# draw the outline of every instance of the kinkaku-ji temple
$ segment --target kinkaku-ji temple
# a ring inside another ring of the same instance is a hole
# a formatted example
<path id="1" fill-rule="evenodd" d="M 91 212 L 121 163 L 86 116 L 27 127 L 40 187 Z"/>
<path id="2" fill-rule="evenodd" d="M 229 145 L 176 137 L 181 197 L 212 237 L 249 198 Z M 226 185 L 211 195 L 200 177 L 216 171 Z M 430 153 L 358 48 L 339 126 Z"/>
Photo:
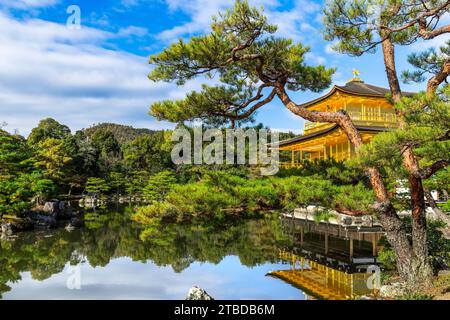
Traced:
<path id="1" fill-rule="evenodd" d="M 353 70 L 354 77 L 343 86 L 334 86 L 330 92 L 323 96 L 301 105 L 309 110 L 334 112 L 340 110 L 345 110 L 349 115 L 360 133 L 364 143 L 369 142 L 376 134 L 397 127 L 397 120 L 394 107 L 386 96 L 391 90 L 364 83 L 359 76 L 359 71 Z M 342 161 L 352 157 L 355 153 L 354 148 L 343 131 L 337 124 L 331 123 L 310 122 L 306 121 L 303 135 L 288 140 L 280 141 L 279 146 L 280 151 L 291 151 L 291 162 L 282 162 L 281 167 L 286 168 L 299 167 L 305 161 L 332 159 Z M 405 95 L 411 95 L 406 91 Z"/>

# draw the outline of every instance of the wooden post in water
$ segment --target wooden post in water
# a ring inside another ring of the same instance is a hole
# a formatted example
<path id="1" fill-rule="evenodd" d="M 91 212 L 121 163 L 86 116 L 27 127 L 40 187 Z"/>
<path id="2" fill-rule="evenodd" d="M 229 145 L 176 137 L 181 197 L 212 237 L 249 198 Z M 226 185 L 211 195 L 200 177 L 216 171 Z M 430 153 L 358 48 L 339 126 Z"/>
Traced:
<path id="1" fill-rule="evenodd" d="M 376 257 L 378 253 L 377 246 L 377 237 L 376 233 L 372 233 L 372 253 L 374 257 Z"/>
<path id="2" fill-rule="evenodd" d="M 304 230 L 303 226 L 301 226 L 300 233 L 300 242 L 301 248 L 303 248 L 304 236 Z"/>
<path id="3" fill-rule="evenodd" d="M 354 250 L 353 241 L 353 237 L 351 233 L 350 232 L 349 247 L 349 253 L 350 259 L 353 259 Z"/>

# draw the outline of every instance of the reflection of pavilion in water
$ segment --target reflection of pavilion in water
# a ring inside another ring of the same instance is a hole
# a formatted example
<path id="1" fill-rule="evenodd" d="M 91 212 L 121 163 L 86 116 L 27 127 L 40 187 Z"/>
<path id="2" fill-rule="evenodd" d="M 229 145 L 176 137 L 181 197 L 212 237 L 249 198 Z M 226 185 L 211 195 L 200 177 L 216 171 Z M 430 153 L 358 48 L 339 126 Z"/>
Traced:
<path id="1" fill-rule="evenodd" d="M 323 223 L 317 224 L 310 221 L 282 218 L 283 231 L 293 240 L 294 245 L 287 248 L 280 249 L 279 254 L 280 259 L 291 265 L 290 269 L 270 272 L 268 275 L 282 280 L 302 290 L 307 297 L 325 299 L 348 299 L 355 296 L 367 295 L 375 291 L 368 288 L 368 280 L 376 278 L 369 273 L 370 267 L 377 264 L 376 257 L 380 248 L 377 243 L 384 234 L 380 227 L 367 227 L 351 228 Z"/>

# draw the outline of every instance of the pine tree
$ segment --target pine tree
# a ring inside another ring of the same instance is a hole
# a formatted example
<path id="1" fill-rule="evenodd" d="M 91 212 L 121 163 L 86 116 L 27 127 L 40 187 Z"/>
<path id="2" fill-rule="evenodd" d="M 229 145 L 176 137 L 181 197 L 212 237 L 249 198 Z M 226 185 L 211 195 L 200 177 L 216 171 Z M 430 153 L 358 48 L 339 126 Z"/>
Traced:
<path id="1" fill-rule="evenodd" d="M 436 38 L 450 32 L 450 25 L 438 25 L 439 19 L 450 10 L 450 1 L 446 0 L 429 1 L 403 0 L 386 1 L 370 0 L 361 1 L 353 0 L 348 1 L 332 0 L 327 3 L 324 12 L 325 38 L 330 41 L 336 41 L 334 47 L 337 51 L 355 56 L 375 52 L 380 45 L 382 50 L 386 73 L 390 88 L 392 102 L 402 105 L 402 93 L 396 68 L 395 51 L 397 45 L 410 45 L 420 39 L 425 41 Z M 411 286 L 428 285 L 432 276 L 432 269 L 428 257 L 425 192 L 423 186 L 423 179 L 428 177 L 427 172 L 433 173 L 449 164 L 444 158 L 426 168 L 420 167 L 420 156 L 416 155 L 413 145 L 405 145 L 401 150 L 401 167 L 406 171 L 410 192 L 412 219 L 412 242 L 408 239 L 405 226 L 392 207 L 392 200 L 386 192 L 384 184 L 373 185 L 379 197 L 378 211 L 384 211 L 380 216 L 387 231 L 387 235 L 396 252 L 399 271 L 401 275 Z M 437 90 L 446 80 L 450 73 L 450 59 L 432 57 L 429 53 L 410 56 L 409 61 L 421 70 L 403 73 L 406 80 L 423 80 L 426 73 L 431 73 L 427 85 L 427 96 L 432 99 Z M 399 108 L 396 113 L 402 127 L 408 127 L 407 110 Z M 382 149 L 391 153 L 385 155 L 385 164 L 394 150 L 387 148 Z M 426 109 L 427 103 L 421 105 L 421 109 Z M 392 146 L 389 140 L 387 144 Z"/>
<path id="2" fill-rule="evenodd" d="M 155 202 L 163 201 L 166 195 L 177 181 L 175 176 L 172 171 L 162 171 L 150 177 L 146 186 L 143 191 L 143 195 L 145 199 L 150 201 Z"/>
<path id="3" fill-rule="evenodd" d="M 107 183 L 104 179 L 93 177 L 91 177 L 87 179 L 85 191 L 89 193 L 94 195 L 99 196 L 106 194 L 110 189 L 110 188 Z"/>

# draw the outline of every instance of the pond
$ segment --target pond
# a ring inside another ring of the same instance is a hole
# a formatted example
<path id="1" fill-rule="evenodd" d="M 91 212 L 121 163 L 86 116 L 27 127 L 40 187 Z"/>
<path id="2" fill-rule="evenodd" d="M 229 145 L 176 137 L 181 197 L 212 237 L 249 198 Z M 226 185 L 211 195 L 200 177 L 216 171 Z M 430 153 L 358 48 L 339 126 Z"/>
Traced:
<path id="1" fill-rule="evenodd" d="M 132 207 L 118 208 L 86 213 L 85 227 L 69 231 L 63 228 L 51 230 L 22 233 L 10 238 L 2 238 L 0 244 L 0 296 L 4 299 L 184 299 L 190 288 L 195 285 L 203 288 L 216 299 L 339 299 L 346 298 L 358 291 L 355 275 L 362 274 L 360 269 L 371 262 L 379 237 L 365 234 L 354 235 L 351 246 L 347 229 L 343 238 L 327 226 L 325 233 L 320 225 L 301 224 L 273 216 L 255 220 L 246 220 L 223 226 L 173 225 L 146 231 L 147 239 L 142 241 L 142 227 L 131 221 Z M 328 269 L 337 271 L 330 278 Z M 352 287 L 348 285 L 347 275 L 351 277 Z M 349 247 L 353 251 L 348 255 Z"/>

